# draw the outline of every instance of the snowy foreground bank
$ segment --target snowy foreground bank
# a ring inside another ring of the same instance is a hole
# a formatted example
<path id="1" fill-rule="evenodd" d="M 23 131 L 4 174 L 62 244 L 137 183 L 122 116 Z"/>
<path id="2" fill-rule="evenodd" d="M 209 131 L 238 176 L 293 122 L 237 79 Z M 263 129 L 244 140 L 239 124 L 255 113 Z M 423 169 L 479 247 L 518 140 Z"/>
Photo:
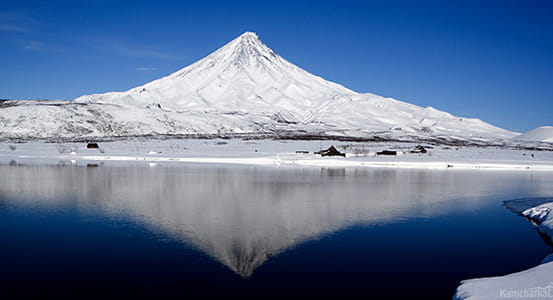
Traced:
<path id="1" fill-rule="evenodd" d="M 459 286 L 453 299 L 468 299 L 472 300 L 483 299 L 553 299 L 553 253 L 543 259 L 541 264 L 535 267 L 524 271 L 503 276 L 465 280 Z M 505 202 L 505 206 L 514 212 L 522 215 L 530 220 L 538 226 L 539 232 L 551 240 L 553 237 L 553 205 L 553 198 L 544 199 L 524 199 L 509 201 Z"/>
<path id="2" fill-rule="evenodd" d="M 159 164 L 196 163 L 319 166 L 332 167 L 375 167 L 420 168 L 486 169 L 503 170 L 532 170 L 553 171 L 553 151 L 536 151 L 493 148 L 437 146 L 422 144 L 427 153 L 412 153 L 419 144 L 411 143 L 395 143 L 316 141 L 254 140 L 228 139 L 173 139 L 167 140 L 135 139 L 98 142 L 99 149 L 87 149 L 87 142 L 72 142 L 56 143 L 37 141 L 22 143 L 0 142 L 0 163 L 57 163 L 86 164 L 90 162 L 139 162 Z M 345 153 L 346 157 L 337 156 L 323 157 L 313 153 L 333 145 L 340 151 Z M 376 155 L 383 150 L 395 151 L 395 155 Z"/>

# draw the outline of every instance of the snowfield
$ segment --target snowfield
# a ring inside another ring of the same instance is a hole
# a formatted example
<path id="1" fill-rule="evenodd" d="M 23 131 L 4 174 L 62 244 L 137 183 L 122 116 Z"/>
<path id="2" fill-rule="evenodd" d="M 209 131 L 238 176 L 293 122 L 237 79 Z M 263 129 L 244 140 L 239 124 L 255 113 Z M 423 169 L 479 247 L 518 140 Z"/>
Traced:
<path id="1" fill-rule="evenodd" d="M 170 164 L 179 163 L 214 163 L 309 166 L 366 167 L 419 168 L 500 170 L 553 171 L 553 151 L 520 150 L 491 147 L 455 147 L 413 143 L 362 142 L 295 140 L 208 139 L 167 139 L 135 138 L 127 140 L 98 141 L 99 149 L 87 149 L 87 142 L 57 142 L 37 141 L 21 143 L 5 142 L 0 144 L 0 162 L 9 163 L 31 163 L 44 162 L 48 163 L 67 162 L 78 164 L 86 164 L 92 161 L 111 163 L 129 162 Z M 313 152 L 329 148 L 332 144 L 347 157 L 336 156 L 324 157 Z M 423 146 L 427 153 L 413 153 L 417 146 Z M 391 151 L 397 155 L 376 155 L 383 150 Z"/>
<path id="2" fill-rule="evenodd" d="M 354 138 L 399 141 L 437 141 L 445 143 L 467 142 L 481 144 L 500 144 L 504 141 L 510 141 L 519 134 L 493 126 L 478 119 L 458 117 L 431 107 L 421 107 L 404 102 L 368 93 L 358 93 L 314 75 L 290 63 L 261 42 L 255 33 L 246 32 L 203 59 L 170 75 L 124 92 L 114 92 L 82 96 L 72 101 L 0 101 L 0 138 L 7 139 L 110 137 L 173 135 L 202 136 L 233 136 L 237 135 L 305 138 L 320 137 L 340 139 Z"/>
<path id="3" fill-rule="evenodd" d="M 465 280 L 459 286 L 453 299 L 468 299 L 472 300 L 487 299 L 549 299 L 553 298 L 553 253 L 544 259 L 541 264 L 533 268 L 520 272 L 503 276 Z M 537 199 L 523 199 L 508 201 L 505 202 L 505 206 L 514 212 L 519 214 L 527 218 L 537 225 L 539 231 L 550 239 L 553 239 L 553 215 L 551 211 L 553 208 L 553 198 L 541 198 Z M 542 202 L 546 203 L 538 204 Z"/>

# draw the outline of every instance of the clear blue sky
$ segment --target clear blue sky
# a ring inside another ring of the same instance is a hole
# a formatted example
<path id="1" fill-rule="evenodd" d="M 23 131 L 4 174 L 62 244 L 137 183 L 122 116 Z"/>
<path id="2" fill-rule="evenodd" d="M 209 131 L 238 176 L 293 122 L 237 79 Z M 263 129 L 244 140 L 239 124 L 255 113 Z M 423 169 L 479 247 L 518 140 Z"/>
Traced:
<path id="1" fill-rule="evenodd" d="M 0 5 L 0 98 L 19 99 L 72 99 L 84 94 L 129 89 L 173 72 L 205 56 L 245 31 L 257 31 L 262 41 L 286 59 L 310 72 L 360 92 L 370 92 L 423 106 L 431 106 L 463 117 L 476 117 L 510 130 L 525 131 L 541 125 L 553 125 L 553 1 L 507 1 L 421 1 L 168 1 L 103 1 L 99 0 L 49 1 L 1 0 Z"/>

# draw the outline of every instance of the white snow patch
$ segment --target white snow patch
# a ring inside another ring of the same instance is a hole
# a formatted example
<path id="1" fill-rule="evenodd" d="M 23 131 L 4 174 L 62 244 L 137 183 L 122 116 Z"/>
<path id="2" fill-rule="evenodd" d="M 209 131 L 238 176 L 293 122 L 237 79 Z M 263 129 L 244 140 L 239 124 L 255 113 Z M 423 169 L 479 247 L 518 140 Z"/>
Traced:
<path id="1" fill-rule="evenodd" d="M 529 209 L 522 212 L 523 215 L 532 220 L 538 224 L 538 230 L 543 233 L 547 235 L 551 239 L 553 239 L 553 214 L 550 213 L 553 208 L 553 202 L 547 203 Z"/>
<path id="2" fill-rule="evenodd" d="M 553 296 L 553 262 L 549 262 L 524 271 L 503 276 L 495 277 L 464 280 L 458 288 L 453 298 L 454 299 L 479 300 L 508 299 L 551 299 Z"/>

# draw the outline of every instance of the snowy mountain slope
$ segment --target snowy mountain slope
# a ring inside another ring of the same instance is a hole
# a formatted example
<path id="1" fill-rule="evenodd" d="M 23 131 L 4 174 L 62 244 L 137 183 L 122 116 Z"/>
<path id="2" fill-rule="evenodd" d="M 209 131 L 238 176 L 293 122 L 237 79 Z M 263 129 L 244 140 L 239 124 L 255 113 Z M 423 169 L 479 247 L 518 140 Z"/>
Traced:
<path id="1" fill-rule="evenodd" d="M 548 142 L 553 143 L 553 126 L 543 126 L 531 130 L 522 134 L 521 135 L 514 138 L 514 140 L 520 141 L 541 142 Z"/>
<path id="2" fill-rule="evenodd" d="M 307 72 L 282 58 L 261 42 L 255 33 L 246 32 L 203 59 L 170 75 L 124 92 L 114 92 L 82 96 L 69 103 L 50 105 L 32 103 L 0 105 L 0 125 L 4 125 L 0 132 L 0 137 L 18 137 L 22 138 L 45 137 L 114 136 L 165 134 L 256 134 L 272 135 L 284 133 L 289 136 L 325 136 L 398 139 L 411 140 L 415 139 L 488 140 L 508 139 L 517 135 L 477 119 L 460 118 L 430 107 L 424 108 L 404 102 L 367 93 L 360 94 Z"/>

